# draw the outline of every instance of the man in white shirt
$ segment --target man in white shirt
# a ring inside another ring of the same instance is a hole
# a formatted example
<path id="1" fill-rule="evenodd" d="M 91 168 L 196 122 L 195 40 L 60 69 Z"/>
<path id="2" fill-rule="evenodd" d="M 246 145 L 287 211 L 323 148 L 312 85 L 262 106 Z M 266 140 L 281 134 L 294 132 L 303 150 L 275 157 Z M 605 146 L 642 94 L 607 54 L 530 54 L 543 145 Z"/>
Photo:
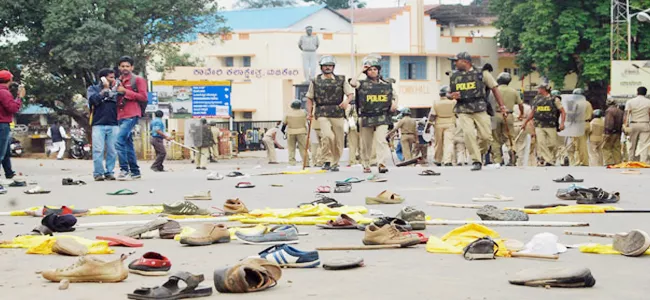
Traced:
<path id="1" fill-rule="evenodd" d="M 267 157 L 269 161 L 269 164 L 278 164 L 276 156 L 275 148 L 284 149 L 282 146 L 277 143 L 276 139 L 276 135 L 278 131 L 278 126 L 280 126 L 281 122 L 277 122 L 276 127 L 271 128 L 265 132 L 262 141 L 266 149 L 267 153 Z"/>
<path id="2" fill-rule="evenodd" d="M 623 124 L 629 128 L 626 132 L 629 132 L 630 146 L 629 161 L 640 161 L 648 164 L 648 144 L 650 144 L 650 99 L 646 98 L 647 92 L 647 87 L 639 87 L 637 90 L 637 96 L 626 103 L 624 119 Z"/>
<path id="3" fill-rule="evenodd" d="M 53 125 L 48 129 L 47 134 L 52 140 L 52 146 L 46 150 L 46 154 L 49 158 L 50 153 L 53 152 L 58 151 L 57 160 L 62 160 L 66 147 L 65 143 L 65 139 L 69 139 L 64 128 L 60 125 L 58 121 L 55 121 Z"/>

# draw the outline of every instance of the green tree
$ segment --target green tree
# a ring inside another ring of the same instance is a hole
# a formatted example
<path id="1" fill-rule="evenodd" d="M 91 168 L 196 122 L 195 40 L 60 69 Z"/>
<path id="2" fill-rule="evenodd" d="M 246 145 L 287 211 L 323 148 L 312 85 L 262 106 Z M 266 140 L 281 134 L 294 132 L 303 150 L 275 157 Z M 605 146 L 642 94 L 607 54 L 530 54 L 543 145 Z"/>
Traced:
<path id="1" fill-rule="evenodd" d="M 596 0 L 571 1 L 551 0 L 528 1 L 524 0 L 490 0 L 489 5 L 490 10 L 499 17 L 495 24 L 500 31 L 498 38 L 500 45 L 510 51 L 517 53 L 516 61 L 525 76 L 536 71 L 552 80 L 557 88 L 575 88 L 573 87 L 563 87 L 565 76 L 574 72 L 578 77 L 578 87 L 587 87 L 591 92 L 591 98 L 598 99 L 603 103 L 610 77 L 610 1 Z M 633 22 L 633 40 L 635 40 L 633 59 L 650 59 L 650 25 Z M 650 0 L 631 1 L 635 7 L 650 7 Z"/>
<path id="2" fill-rule="evenodd" d="M 225 30 L 220 27 L 223 21 L 216 12 L 216 2 L 209 0 L 125 0 L 103 1 L 73 0 L 17 0 L 12 1 L 0 1 L 0 37 L 16 34 L 23 36 L 26 40 L 11 44 L 0 45 L 0 53 L 13 53 L 8 56 L 0 55 L 0 67 L 6 67 L 18 71 L 18 75 L 26 85 L 30 96 L 40 104 L 54 109 L 56 113 L 70 116 L 82 126 L 88 127 L 88 115 L 83 111 L 79 95 L 85 96 L 86 87 L 96 82 L 95 74 L 100 68 L 116 66 L 119 56 L 130 55 L 136 60 L 136 72 L 146 77 L 147 60 L 154 55 L 158 44 L 181 41 L 200 30 L 216 32 Z M 201 23 L 211 25 L 201 27 Z M 23 67 L 18 69 L 18 62 Z"/>
<path id="3" fill-rule="evenodd" d="M 239 0 L 236 5 L 237 8 L 252 9 L 265 8 L 274 7 L 278 7 L 295 6 L 297 1 L 293 0 Z"/>
<path id="4" fill-rule="evenodd" d="M 156 52 L 157 56 L 152 61 L 156 72 L 163 73 L 163 80 L 164 78 L 164 72 L 173 71 L 175 67 L 184 66 L 202 66 L 205 60 L 193 57 L 188 53 L 181 53 L 179 45 L 175 43 L 162 43 L 157 46 Z"/>
<path id="5" fill-rule="evenodd" d="M 340 9 L 347 9 L 351 7 L 350 4 L 350 0 L 303 0 L 304 2 L 317 4 L 320 5 L 326 5 L 330 8 L 335 10 Z M 357 8 L 362 8 L 366 6 L 365 2 L 361 0 L 353 0 Z"/>

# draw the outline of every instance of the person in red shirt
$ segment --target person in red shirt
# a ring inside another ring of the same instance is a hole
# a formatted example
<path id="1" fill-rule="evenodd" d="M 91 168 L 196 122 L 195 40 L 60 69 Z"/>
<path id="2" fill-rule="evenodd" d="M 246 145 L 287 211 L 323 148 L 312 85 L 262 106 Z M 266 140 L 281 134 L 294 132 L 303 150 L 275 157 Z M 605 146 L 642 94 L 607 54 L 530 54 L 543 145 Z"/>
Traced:
<path id="1" fill-rule="evenodd" d="M 117 102 L 118 106 L 117 116 L 119 129 L 115 146 L 118 153 L 120 172 L 116 179 L 122 181 L 141 178 L 140 170 L 138 165 L 133 142 L 133 136 L 132 132 L 134 127 L 142 116 L 141 102 L 147 102 L 147 84 L 145 79 L 133 74 L 134 62 L 133 58 L 126 56 L 120 58 L 118 67 L 120 72 L 119 85 L 117 88 L 118 96 Z"/>
<path id="2" fill-rule="evenodd" d="M 11 140 L 11 132 L 10 123 L 13 122 L 13 116 L 21 109 L 22 101 L 26 94 L 25 88 L 21 85 L 18 90 L 17 97 L 14 98 L 8 87 L 13 83 L 13 75 L 8 70 L 0 70 L 0 160 L 5 165 L 9 166 L 9 170 L 5 167 L 5 172 L 14 172 L 10 170 L 11 168 L 8 159 L 10 155 L 9 149 Z M 13 177 L 13 174 L 4 174 L 8 178 Z M 0 191 L 4 188 L 0 187 Z"/>

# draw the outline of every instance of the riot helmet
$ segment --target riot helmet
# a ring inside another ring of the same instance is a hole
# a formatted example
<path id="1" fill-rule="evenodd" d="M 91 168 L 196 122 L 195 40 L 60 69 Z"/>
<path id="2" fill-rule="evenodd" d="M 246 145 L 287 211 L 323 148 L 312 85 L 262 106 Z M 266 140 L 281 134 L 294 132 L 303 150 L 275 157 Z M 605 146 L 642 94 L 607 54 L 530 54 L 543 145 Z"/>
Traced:
<path id="1" fill-rule="evenodd" d="M 294 109 L 300 109 L 302 104 L 303 103 L 299 100 L 294 100 L 291 104 L 291 108 Z"/>
<path id="2" fill-rule="evenodd" d="M 320 66 L 334 66 L 336 65 L 336 61 L 334 57 L 330 55 L 325 55 L 320 58 L 319 63 Z"/>
<path id="3" fill-rule="evenodd" d="M 577 88 L 573 90 L 572 94 L 577 95 L 584 95 L 584 90 L 581 88 Z"/>
<path id="4" fill-rule="evenodd" d="M 445 97 L 450 93 L 450 89 L 449 85 L 445 85 L 441 87 L 439 93 L 440 97 Z"/>
<path id="5" fill-rule="evenodd" d="M 512 78 L 510 74 L 506 72 L 503 72 L 499 74 L 496 80 L 499 85 L 507 85 L 511 82 Z"/>

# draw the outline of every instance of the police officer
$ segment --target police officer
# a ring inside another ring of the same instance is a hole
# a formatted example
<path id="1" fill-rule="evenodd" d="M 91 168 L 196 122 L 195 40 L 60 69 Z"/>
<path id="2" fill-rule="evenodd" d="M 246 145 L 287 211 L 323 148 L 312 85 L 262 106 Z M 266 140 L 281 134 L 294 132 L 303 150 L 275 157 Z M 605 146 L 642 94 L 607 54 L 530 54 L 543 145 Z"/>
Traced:
<path id="1" fill-rule="evenodd" d="M 586 100 L 585 115 L 584 114 L 585 122 L 585 133 L 581 136 L 573 138 L 575 139 L 568 151 L 570 164 L 573 166 L 589 166 L 589 157 L 587 144 L 588 130 L 589 129 L 591 120 L 592 120 L 593 108 L 590 102 Z M 572 93 L 575 95 L 584 95 L 584 90 L 580 88 L 575 88 Z"/>
<path id="2" fill-rule="evenodd" d="M 309 158 L 305 152 L 306 148 L 307 130 L 306 122 L 307 113 L 301 109 L 301 100 L 294 100 L 291 104 L 291 109 L 284 118 L 284 126 L 286 126 L 287 141 L 288 147 L 289 163 L 292 167 L 296 164 L 295 153 L 297 144 L 302 161 L 309 165 Z"/>
<path id="3" fill-rule="evenodd" d="M 322 74 L 319 75 L 311 81 L 306 96 L 308 99 L 307 105 L 308 119 L 312 119 L 312 108 L 315 103 L 315 109 L 314 114 L 316 121 L 320 123 L 322 143 L 321 144 L 321 149 L 324 161 L 323 170 L 339 171 L 339 162 L 344 146 L 344 138 L 345 110 L 352 99 L 353 90 L 344 75 L 334 75 L 334 70 L 336 62 L 333 56 L 327 55 L 322 57 L 319 62 Z"/>
<path id="4" fill-rule="evenodd" d="M 493 139 L 491 150 L 494 163 L 502 164 L 504 163 L 501 149 L 504 144 L 511 150 L 514 150 L 515 136 L 513 111 L 515 106 L 517 106 L 520 113 L 519 116 L 519 120 L 523 120 L 524 114 L 523 103 L 518 92 L 514 89 L 508 86 L 512 79 L 509 73 L 504 72 L 499 74 L 497 78 L 498 88 L 506 108 L 505 114 L 500 108 L 497 108 L 494 118 L 497 127 L 492 131 Z M 512 157 L 510 159 L 510 165 L 514 165 L 516 158 Z M 507 114 L 507 118 L 503 117 Z"/>
<path id="5" fill-rule="evenodd" d="M 621 139 L 624 115 L 623 110 L 619 109 L 615 100 L 610 96 L 607 100 L 608 107 L 605 112 L 604 131 L 603 160 L 605 165 L 612 165 L 622 163 Z"/>
<path id="6" fill-rule="evenodd" d="M 373 145 L 375 148 L 377 160 L 379 174 L 388 172 L 386 165 L 387 158 L 391 155 L 388 145 L 387 137 L 388 131 L 388 125 L 392 124 L 391 112 L 395 112 L 397 97 L 393 85 L 389 82 L 380 77 L 381 66 L 379 60 L 375 57 L 366 57 L 363 61 L 363 70 L 357 77 L 352 79 L 350 85 L 356 88 L 356 105 L 359 117 L 360 132 L 362 143 L 362 164 L 364 169 L 364 173 L 371 173 L 370 164 Z M 357 79 L 365 74 L 366 79 L 361 80 Z"/>
<path id="7" fill-rule="evenodd" d="M 412 154 L 414 145 L 417 141 L 417 127 L 416 120 L 411 117 L 411 112 L 410 108 L 403 108 L 402 113 L 403 117 L 399 120 L 395 126 L 388 134 L 391 135 L 398 130 L 400 130 L 400 139 L 402 150 L 404 156 L 405 162 L 414 158 Z"/>
<path id="8" fill-rule="evenodd" d="M 513 115 L 515 119 L 514 125 L 515 129 L 515 144 L 517 156 L 517 166 L 523 166 L 527 165 L 532 166 L 537 166 L 537 160 L 535 154 L 536 142 L 534 125 L 530 122 L 524 129 L 523 125 L 524 123 L 523 119 L 526 119 L 532 110 L 530 103 L 530 101 L 524 101 L 523 106 L 523 114 L 517 109 L 513 109 Z M 530 135 L 530 145 L 528 153 L 528 161 L 524 161 L 527 139 Z"/>
<path id="9" fill-rule="evenodd" d="M 450 91 L 449 85 L 441 86 L 439 93 L 440 99 L 434 101 L 429 117 L 430 124 L 434 124 L 434 160 L 439 167 L 442 163 L 446 166 L 452 166 L 452 160 L 454 152 L 454 141 L 453 141 L 456 129 L 456 119 L 454 111 L 457 101 L 447 97 Z M 426 130 L 429 131 L 429 125 Z"/>
<path id="10" fill-rule="evenodd" d="M 549 93 L 550 89 L 548 83 L 543 83 L 538 86 L 538 94 L 533 101 L 532 106 L 532 112 L 524 123 L 524 129 L 530 121 L 534 120 L 537 143 L 537 155 L 542 157 L 545 166 L 554 166 L 555 160 L 555 149 L 557 144 L 558 138 L 557 132 L 563 130 L 566 117 L 566 113 L 560 101 Z M 558 126 L 558 112 L 560 115 L 560 123 Z"/>
<path id="11" fill-rule="evenodd" d="M 482 157 L 487 151 L 489 146 L 492 141 L 491 122 L 490 117 L 487 112 L 486 87 L 492 91 L 501 110 L 504 115 L 507 110 L 504 106 L 497 84 L 492 76 L 487 70 L 481 71 L 476 69 L 472 66 L 470 53 L 462 52 L 455 57 L 449 59 L 455 62 L 457 71 L 453 72 L 450 80 L 451 92 L 450 97 L 458 101 L 455 107 L 455 111 L 458 115 L 461 128 L 464 135 L 466 146 L 469 150 L 473 163 L 472 171 L 477 171 L 482 169 Z"/>
<path id="12" fill-rule="evenodd" d="M 602 148 L 604 141 L 604 121 L 602 117 L 602 112 L 599 108 L 593 111 L 593 117 L 590 123 L 588 134 L 589 140 L 589 150 L 590 166 L 603 166 L 603 161 Z"/>

